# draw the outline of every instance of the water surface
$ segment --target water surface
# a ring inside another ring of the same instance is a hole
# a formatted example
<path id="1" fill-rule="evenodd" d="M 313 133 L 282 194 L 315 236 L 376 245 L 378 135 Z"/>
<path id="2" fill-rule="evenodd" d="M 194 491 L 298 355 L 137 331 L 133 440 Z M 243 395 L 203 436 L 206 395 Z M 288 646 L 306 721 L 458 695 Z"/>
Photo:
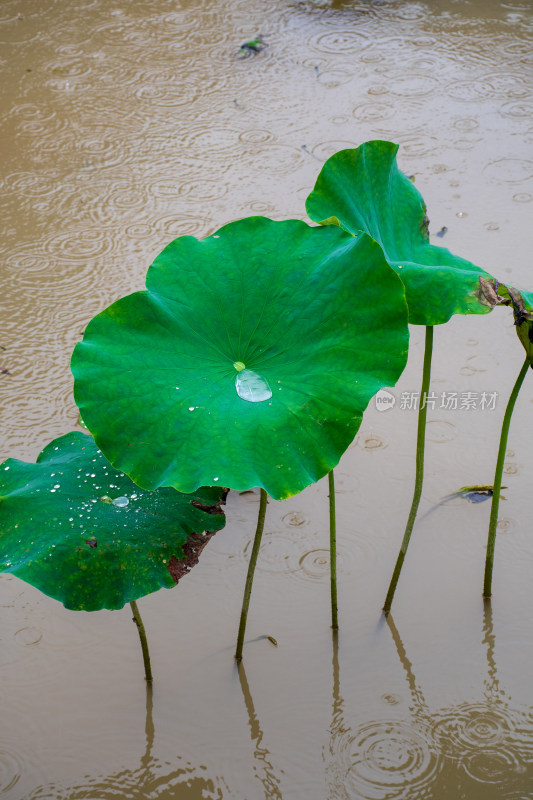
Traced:
<path id="1" fill-rule="evenodd" d="M 162 591 L 141 601 L 156 681 L 147 697 L 138 637 L 129 612 L 72 613 L 11 576 L 0 576 L 1 646 L 0 794 L 8 800 L 150 798 L 442 800 L 533 797 L 532 619 L 529 610 L 533 548 L 527 509 L 531 482 L 533 384 L 526 382 L 516 407 L 505 468 L 506 501 L 501 504 L 492 608 L 483 607 L 481 589 L 489 504 L 470 504 L 460 497 L 439 507 L 416 527 L 389 624 L 379 615 L 403 531 L 412 489 L 416 415 L 408 400 L 419 388 L 424 331 L 413 329 L 410 361 L 387 411 L 370 406 L 359 434 L 337 469 L 340 633 L 334 640 L 329 627 L 327 484 L 323 481 L 285 503 L 270 502 L 248 623 L 244 668 L 233 663 L 234 642 L 259 495 L 230 493 L 227 528 L 209 543 L 197 568 L 173 592 Z M 532 8 L 528 0 L 298 2 L 294 0 L 115 0 L 3 1 L 0 10 L 1 107 L 2 309 L 0 320 L 0 458 L 34 459 L 49 440 L 78 427 L 69 368 L 70 354 L 90 318 L 121 295 L 143 288 L 147 265 L 177 235 L 205 236 L 231 220 L 252 214 L 305 219 L 304 202 L 326 157 L 376 137 L 400 143 L 399 165 L 415 182 L 429 204 L 431 238 L 518 286 L 532 287 L 529 241 L 533 194 Z M 438 400 L 429 413 L 426 481 L 421 514 L 464 485 L 491 483 L 503 408 L 523 357 L 508 315 L 495 313 L 485 318 L 458 318 L 435 331 L 434 392 L 497 393 L 495 408 L 447 408 Z M 241 44 L 260 35 L 267 46 L 261 53 L 237 58 Z"/>

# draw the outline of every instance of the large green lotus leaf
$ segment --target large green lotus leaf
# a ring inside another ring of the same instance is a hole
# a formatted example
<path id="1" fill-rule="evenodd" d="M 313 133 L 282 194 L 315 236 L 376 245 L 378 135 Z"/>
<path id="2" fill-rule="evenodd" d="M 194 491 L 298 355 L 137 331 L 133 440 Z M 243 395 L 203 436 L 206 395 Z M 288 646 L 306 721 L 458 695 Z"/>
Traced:
<path id="1" fill-rule="evenodd" d="M 8 458 L 0 467 L 0 572 L 9 572 L 63 603 L 69 609 L 93 611 L 104 608 L 115 609 L 163 587 L 171 587 L 192 566 L 211 533 L 224 527 L 225 517 L 220 508 L 223 488 L 204 487 L 192 495 L 182 494 L 170 488 L 151 492 L 140 489 L 125 475 L 116 471 L 98 449 L 92 437 L 78 432 L 73 432 L 55 440 L 42 451 L 35 464 Z"/>
<path id="2" fill-rule="evenodd" d="M 383 386 L 394 384 L 405 366 L 408 343 L 404 286 L 387 264 L 380 247 L 364 233 L 355 238 L 335 226 L 312 227 L 295 220 L 276 222 L 259 216 L 230 223 L 202 241 L 188 236 L 176 239 L 165 248 L 147 272 L 147 290 L 120 299 L 89 322 L 83 341 L 76 346 L 72 360 L 76 399 L 83 418 L 109 460 L 143 486 L 151 489 L 165 484 L 190 493 L 198 486 L 221 484 L 241 491 L 259 485 L 277 500 L 295 494 L 333 469 L 354 437 L 369 399 Z"/>
<path id="3" fill-rule="evenodd" d="M 369 141 L 357 148 L 339 151 L 327 160 L 306 203 L 307 213 L 312 220 L 326 224 L 338 224 L 351 233 L 365 231 L 380 243 L 390 264 L 401 277 L 405 285 L 410 324 L 435 325 L 447 322 L 453 314 L 485 313 L 491 310 L 480 292 L 479 277 L 491 278 L 486 272 L 472 263 L 451 253 L 448 249 L 430 244 L 425 202 L 414 185 L 398 168 L 396 161 L 398 145 L 385 141 Z"/>

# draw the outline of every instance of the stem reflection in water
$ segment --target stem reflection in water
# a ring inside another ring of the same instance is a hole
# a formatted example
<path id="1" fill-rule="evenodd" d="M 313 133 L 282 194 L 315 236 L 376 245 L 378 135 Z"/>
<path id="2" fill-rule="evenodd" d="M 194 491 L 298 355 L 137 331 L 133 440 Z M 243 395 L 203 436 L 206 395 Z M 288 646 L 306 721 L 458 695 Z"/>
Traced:
<path id="1" fill-rule="evenodd" d="M 262 744 L 264 735 L 256 713 L 245 671 L 244 665 L 241 660 L 237 665 L 238 674 L 248 716 L 251 738 L 254 743 L 254 758 L 258 765 L 254 769 L 255 774 L 263 786 L 265 800 L 282 800 L 282 795 L 280 789 L 280 781 L 269 758 L 270 754 L 268 749 Z"/>
<path id="2" fill-rule="evenodd" d="M 533 779 L 533 738 L 528 711 L 510 707 L 509 698 L 500 689 L 495 658 L 495 639 L 490 604 L 485 603 L 482 643 L 484 647 L 487 669 L 481 699 L 462 702 L 433 710 L 423 692 L 391 614 L 386 619 L 407 684 L 408 709 L 400 695 L 383 695 L 383 699 L 391 704 L 389 712 L 382 718 L 367 721 L 347 716 L 341 694 L 338 633 L 333 631 L 333 679 L 331 735 L 324 754 L 328 787 L 327 800 L 352 800 L 356 797 L 380 800 L 449 800 L 451 786 L 455 796 L 476 800 L 492 800 L 529 797 Z"/>
<path id="3" fill-rule="evenodd" d="M 60 786 L 54 783 L 47 786 L 41 785 L 23 800 L 47 800 L 52 797 L 56 800 L 74 800 L 74 798 L 98 798 L 98 800 L 115 800 L 126 797 L 132 800 L 174 800 L 178 797 L 182 800 L 201 800 L 208 797 L 229 797 L 233 795 L 223 779 L 218 777 L 212 779 L 205 776 L 206 767 L 201 765 L 195 766 L 177 756 L 173 766 L 167 761 L 161 761 L 153 754 L 155 739 L 155 728 L 153 716 L 153 689 L 151 683 L 146 683 L 145 748 L 138 767 L 131 769 L 120 767 L 114 772 L 108 775 L 88 775 L 85 765 L 83 779 L 78 783 L 67 786 Z"/>
<path id="4" fill-rule="evenodd" d="M 431 777 L 429 797 L 445 798 L 450 785 L 457 789 L 458 795 L 473 800 L 490 800 L 503 797 L 525 797 L 533 784 L 533 765 L 531 761 L 533 738 L 527 722 L 527 714 L 510 706 L 509 699 L 500 689 L 495 658 L 495 639 L 490 602 L 485 602 L 484 607 L 482 644 L 486 647 L 487 676 L 484 681 L 483 699 L 471 702 L 467 701 L 433 711 L 429 707 L 417 682 L 413 669 L 391 615 L 386 618 L 409 686 L 413 721 L 416 727 L 426 731 L 429 746 L 438 760 L 438 768 Z"/>

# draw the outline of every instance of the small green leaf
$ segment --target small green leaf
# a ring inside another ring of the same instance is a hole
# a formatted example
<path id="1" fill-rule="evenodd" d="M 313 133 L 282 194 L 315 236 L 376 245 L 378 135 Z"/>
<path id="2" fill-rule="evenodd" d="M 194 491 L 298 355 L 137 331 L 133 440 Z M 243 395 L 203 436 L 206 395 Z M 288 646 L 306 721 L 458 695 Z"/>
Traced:
<path id="1" fill-rule="evenodd" d="M 150 492 L 140 489 L 126 476 L 113 469 L 89 435 L 73 432 L 53 441 L 42 451 L 35 464 L 9 459 L 0 465 L 0 572 L 9 572 L 63 603 L 69 609 L 93 611 L 103 608 L 116 609 L 162 587 L 171 587 L 196 561 L 211 533 L 201 535 L 203 531 L 213 532 L 224 527 L 225 517 L 220 508 L 224 490 L 205 486 L 193 495 L 184 495 L 171 488 Z"/>
<path id="2" fill-rule="evenodd" d="M 324 164 L 313 191 L 306 200 L 307 213 L 311 219 L 322 224 L 339 224 L 351 234 L 364 230 L 380 243 L 387 259 L 405 284 L 410 323 L 431 326 L 447 322 L 453 314 L 486 313 L 492 309 L 480 292 L 479 277 L 491 278 L 486 272 L 472 263 L 453 254 L 446 248 L 430 245 L 425 204 L 416 187 L 397 167 L 396 160 L 398 145 L 385 141 L 369 141 L 355 149 L 342 150 L 334 155 Z"/>
<path id="3" fill-rule="evenodd" d="M 312 227 L 295 220 L 276 222 L 260 216 L 228 224 L 207 239 L 177 238 L 164 249 L 147 272 L 147 290 L 120 299 L 90 322 L 72 357 L 76 400 L 84 419 L 108 459 L 146 489 L 169 485 L 187 493 L 202 485 L 222 485 L 241 491 L 260 486 L 277 500 L 295 494 L 330 471 L 353 440 L 369 400 L 381 387 L 395 384 L 405 365 L 408 345 L 405 297 L 402 283 L 388 265 L 379 246 L 364 233 L 355 238 L 337 227 Z"/>

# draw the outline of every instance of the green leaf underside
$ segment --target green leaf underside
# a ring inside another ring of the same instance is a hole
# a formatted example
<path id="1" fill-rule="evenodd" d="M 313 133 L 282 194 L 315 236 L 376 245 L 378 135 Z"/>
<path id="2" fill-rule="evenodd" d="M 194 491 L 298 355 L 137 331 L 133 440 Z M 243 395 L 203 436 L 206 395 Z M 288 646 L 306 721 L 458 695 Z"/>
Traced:
<path id="1" fill-rule="evenodd" d="M 92 437 L 77 431 L 54 440 L 42 451 L 35 464 L 9 459 L 0 465 L 0 572 L 9 572 L 63 603 L 69 609 L 90 611 L 122 608 L 124 604 L 162 588 L 176 585 L 168 566 L 176 559 L 180 562 L 189 555 L 188 547 L 193 540 L 198 550 L 199 532 L 220 530 L 225 524 L 224 513 L 209 513 L 191 504 L 195 502 L 216 512 L 223 493 L 222 488 L 202 487 L 193 495 L 184 495 L 170 488 L 151 492 L 143 491 L 126 476 L 116 471 L 98 449 Z"/>
<path id="2" fill-rule="evenodd" d="M 291 496 L 326 474 L 337 462 L 356 434 L 369 399 L 383 386 L 394 385 L 405 365 L 408 343 L 404 287 L 387 264 L 378 245 L 367 236 L 352 237 L 336 227 L 313 228 L 300 221 L 275 222 L 258 216 L 229 224 L 202 241 L 186 236 L 172 241 L 157 258 L 147 273 L 147 290 L 122 298 L 89 322 L 83 341 L 75 349 L 72 360 L 76 400 L 86 423 L 109 460 L 147 489 L 168 484 L 188 493 L 201 485 L 221 485 L 242 491 L 260 485 L 276 500 Z M 263 402 L 249 402 L 236 392 L 236 375 L 258 377 L 270 388 Z"/>
<path id="3" fill-rule="evenodd" d="M 381 244 L 387 259 L 405 284 L 410 323 L 431 326 L 447 322 L 453 314 L 482 314 L 492 310 L 480 295 L 479 276 L 490 277 L 486 272 L 472 263 L 453 254 L 446 248 L 430 245 L 425 203 L 415 186 L 397 167 L 396 160 L 398 145 L 385 141 L 370 141 L 355 149 L 342 150 L 332 156 L 324 165 L 313 190 L 306 202 L 307 212 L 312 221 L 338 225 L 351 233 L 365 231 Z"/>

